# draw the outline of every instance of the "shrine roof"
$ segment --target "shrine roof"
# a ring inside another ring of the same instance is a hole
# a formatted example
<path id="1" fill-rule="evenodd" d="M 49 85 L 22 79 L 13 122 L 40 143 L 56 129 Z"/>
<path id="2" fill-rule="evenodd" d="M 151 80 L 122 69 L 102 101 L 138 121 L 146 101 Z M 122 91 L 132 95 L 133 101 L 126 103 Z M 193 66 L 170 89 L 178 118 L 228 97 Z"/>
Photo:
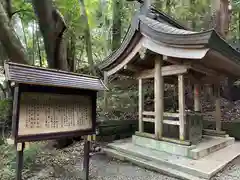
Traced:
<path id="1" fill-rule="evenodd" d="M 167 15 L 161 12 L 157 11 L 152 7 L 147 14 L 139 12 L 135 15 L 126 35 L 119 49 L 118 49 L 107 57 L 98 67 L 102 70 L 108 70 L 112 68 L 121 62 L 133 49 L 143 36 L 144 37 L 156 43 L 164 44 L 169 47 L 180 48 L 184 49 L 188 48 L 193 49 L 199 49 L 204 48 L 213 50 L 219 53 L 223 56 L 232 61 L 240 66 L 240 53 L 230 46 L 226 41 L 221 38 L 215 30 L 211 29 L 206 31 L 198 32 L 192 31 L 179 24 L 179 23 Z"/>
<path id="2" fill-rule="evenodd" d="M 80 74 L 76 73 L 72 73 L 64 71 L 39 67 L 26 65 L 15 63 L 9 62 L 5 62 L 4 67 L 5 75 L 7 80 L 13 82 L 23 84 L 41 85 L 46 86 L 51 86 L 68 88 L 72 88 L 90 90 L 96 91 L 101 90 L 105 90 L 106 88 L 102 81 L 98 78 L 97 77 Z"/>

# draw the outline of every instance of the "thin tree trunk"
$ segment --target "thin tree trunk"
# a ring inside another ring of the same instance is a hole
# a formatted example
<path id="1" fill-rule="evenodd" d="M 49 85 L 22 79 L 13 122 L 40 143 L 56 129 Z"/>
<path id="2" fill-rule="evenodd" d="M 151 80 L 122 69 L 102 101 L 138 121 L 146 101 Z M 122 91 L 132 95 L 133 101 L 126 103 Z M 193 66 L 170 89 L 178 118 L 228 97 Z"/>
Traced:
<path id="1" fill-rule="evenodd" d="M 67 71 L 69 70 L 68 66 L 67 57 L 67 39 L 68 41 L 67 37 L 63 36 L 61 39 L 59 46 L 59 50 L 61 53 L 61 54 L 58 58 L 58 60 L 59 66 L 57 66 L 62 68 L 60 69 Z"/>
<path id="2" fill-rule="evenodd" d="M 43 66 L 41 52 L 39 39 L 39 35 L 36 31 L 36 36 L 37 46 L 38 52 L 39 64 L 41 68 Z"/>
<path id="3" fill-rule="evenodd" d="M 67 56 L 69 68 L 70 71 L 75 72 L 76 70 L 75 54 L 75 48 L 76 44 L 75 37 L 73 34 L 71 34 L 70 39 L 68 42 L 67 49 Z"/>
<path id="4" fill-rule="evenodd" d="M 121 37 L 122 33 L 121 31 L 122 27 L 122 23 L 121 19 L 122 17 L 122 1 L 120 0 L 113 0 L 113 19 L 112 36 L 112 51 L 113 51 L 119 48 L 121 44 Z"/>
<path id="5" fill-rule="evenodd" d="M 22 30 L 24 36 L 24 40 L 26 51 L 28 50 L 28 44 L 27 40 L 26 33 L 23 22 L 21 16 L 20 18 L 21 22 Z M 27 52 L 27 57 L 29 55 Z"/>
<path id="6" fill-rule="evenodd" d="M 93 57 L 92 50 L 91 36 L 90 31 L 88 20 L 88 16 L 87 15 L 85 6 L 84 1 L 85 0 L 79 0 L 79 1 L 81 8 L 81 16 L 83 20 L 84 26 L 85 41 L 86 45 L 85 48 L 86 46 L 86 51 L 88 59 L 88 62 L 90 66 L 91 73 L 94 75 L 96 75 L 96 71 L 94 67 Z"/>
<path id="7" fill-rule="evenodd" d="M 108 13 L 102 13 L 102 18 L 104 23 L 103 24 L 103 32 L 104 40 L 105 40 L 103 44 L 104 50 L 104 55 L 107 56 L 109 51 L 109 44 L 111 44 L 111 42 L 109 43 L 110 38 L 109 37 L 109 20 L 107 14 Z M 102 12 L 106 12 L 107 10 L 107 4 L 106 0 L 102 0 L 101 3 L 101 8 Z"/>
<path id="8" fill-rule="evenodd" d="M 190 10 L 192 14 L 191 27 L 193 30 L 196 30 L 196 24 L 195 19 L 196 21 L 195 16 L 196 12 L 195 14 L 196 2 L 196 0 L 190 0 Z"/>
<path id="9" fill-rule="evenodd" d="M 7 55 L 11 61 L 16 62 L 23 63 L 27 64 L 28 60 L 26 59 L 28 59 L 25 53 L 24 47 L 22 45 L 20 41 L 17 37 L 13 29 L 10 25 L 9 23 L 9 19 L 2 4 L 0 2 L 0 40 L 3 47 Z"/>
<path id="10" fill-rule="evenodd" d="M 32 39 L 33 37 L 32 42 L 32 65 L 35 65 L 35 42 L 36 44 L 35 39 L 36 39 L 35 36 L 36 32 L 35 31 L 35 21 L 33 21 L 32 32 Z"/>
<path id="11" fill-rule="evenodd" d="M 166 3 L 166 10 L 168 15 L 171 15 L 171 0 L 167 0 Z"/>

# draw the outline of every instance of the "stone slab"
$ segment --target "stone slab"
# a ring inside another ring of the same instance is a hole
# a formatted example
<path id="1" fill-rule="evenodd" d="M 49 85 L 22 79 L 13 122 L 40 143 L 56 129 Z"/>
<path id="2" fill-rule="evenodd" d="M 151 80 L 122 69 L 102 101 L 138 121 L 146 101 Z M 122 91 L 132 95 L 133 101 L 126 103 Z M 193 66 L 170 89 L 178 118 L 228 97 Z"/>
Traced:
<path id="1" fill-rule="evenodd" d="M 240 142 L 236 142 L 233 144 L 211 154 L 203 158 L 196 160 L 191 159 L 181 156 L 155 150 L 139 146 L 132 143 L 132 139 L 121 141 L 117 141 L 108 145 L 109 146 L 103 150 L 109 155 L 113 156 L 113 154 L 122 156 L 122 160 L 128 160 L 143 167 L 156 170 L 160 172 L 165 172 L 166 168 L 168 168 L 167 174 L 177 177 L 176 175 L 180 176 L 183 179 L 187 179 L 191 180 L 198 179 L 209 179 L 218 172 L 224 168 L 227 164 L 240 155 Z M 108 152 L 111 151 L 111 153 Z"/>
<path id="2" fill-rule="evenodd" d="M 133 144 L 144 147 L 152 149 L 166 152 L 177 155 L 186 156 L 186 158 L 189 154 L 189 152 L 190 150 L 195 148 L 197 146 L 193 145 L 189 146 L 172 143 L 171 142 L 161 141 L 144 137 L 138 136 L 133 134 L 132 139 Z"/>
<path id="3" fill-rule="evenodd" d="M 203 138 L 201 142 L 196 146 L 196 148 L 190 150 L 188 158 L 189 157 L 193 159 L 199 159 L 219 150 L 228 146 L 234 144 L 235 140 L 235 138 L 229 137 L 221 137 L 207 136 L 203 136 Z"/>
<path id="4" fill-rule="evenodd" d="M 196 145 L 192 145 L 190 146 L 177 144 L 169 142 L 161 141 L 144 137 L 134 135 L 133 134 L 132 139 L 133 144 L 144 147 L 160 151 L 163 151 L 168 153 L 182 156 L 187 157 L 194 159 L 199 159 L 223 148 L 234 143 L 235 139 L 231 137 L 221 137 L 207 136 L 203 136 L 202 141 Z"/>

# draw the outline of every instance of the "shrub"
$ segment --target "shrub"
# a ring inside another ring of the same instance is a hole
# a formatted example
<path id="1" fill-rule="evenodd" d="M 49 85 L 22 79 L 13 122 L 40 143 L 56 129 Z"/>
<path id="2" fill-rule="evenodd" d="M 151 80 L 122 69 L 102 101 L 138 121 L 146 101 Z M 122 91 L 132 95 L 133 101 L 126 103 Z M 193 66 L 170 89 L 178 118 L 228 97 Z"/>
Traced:
<path id="1" fill-rule="evenodd" d="M 9 130 L 11 127 L 11 121 L 12 105 L 12 101 L 8 99 L 4 99 L 6 100 L 0 100 L 0 133 L 1 131 L 0 139 L 3 138 L 4 132 L 7 128 Z"/>
<path id="2" fill-rule="evenodd" d="M 0 157 L 1 161 L 0 166 L 0 179 L 9 180 L 14 179 L 15 175 L 16 161 L 16 151 L 14 146 L 13 145 L 3 144 L 1 145 L 0 146 Z M 28 173 L 33 167 L 37 153 L 40 151 L 40 144 L 31 144 L 30 148 L 24 151 L 24 165 L 23 176 L 26 176 L 30 173 Z"/>

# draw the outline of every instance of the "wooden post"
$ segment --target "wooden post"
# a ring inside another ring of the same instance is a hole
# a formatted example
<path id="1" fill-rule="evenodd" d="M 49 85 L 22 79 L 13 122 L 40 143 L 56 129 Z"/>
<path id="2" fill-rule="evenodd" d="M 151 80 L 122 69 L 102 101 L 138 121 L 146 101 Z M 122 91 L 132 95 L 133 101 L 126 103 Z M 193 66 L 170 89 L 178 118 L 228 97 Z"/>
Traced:
<path id="1" fill-rule="evenodd" d="M 16 157 L 16 180 L 22 180 L 22 176 L 23 164 L 24 163 L 23 160 L 23 156 L 25 143 L 17 143 L 16 146 L 16 154 L 17 152 Z"/>
<path id="2" fill-rule="evenodd" d="M 164 85 L 162 73 L 162 61 L 160 58 L 156 58 L 155 61 L 155 66 L 154 83 L 154 93 L 155 111 L 155 134 L 156 138 L 161 138 L 162 136 L 163 120 L 164 104 L 163 98 L 164 94 Z"/>
<path id="3" fill-rule="evenodd" d="M 144 127 L 143 126 L 143 113 L 142 115 L 143 111 L 143 109 L 144 105 L 143 107 L 144 102 L 143 93 L 142 84 L 143 86 L 142 79 L 139 79 L 139 98 L 138 96 L 139 100 L 139 108 L 138 106 L 139 110 L 139 132 L 143 132 Z"/>
<path id="4" fill-rule="evenodd" d="M 214 88 L 215 105 L 215 115 L 216 127 L 216 131 L 221 131 L 221 114 L 220 99 L 220 89 L 219 85 L 215 85 Z"/>
<path id="5" fill-rule="evenodd" d="M 83 178 L 84 180 L 88 180 L 89 178 L 89 160 L 90 144 L 90 140 L 87 138 L 85 138 L 84 141 L 84 153 L 83 168 Z"/>
<path id="6" fill-rule="evenodd" d="M 108 111 L 108 92 L 106 89 L 104 92 L 104 106 L 103 110 L 104 108 L 104 113 L 107 113 Z M 107 87 L 108 82 L 108 78 L 107 73 L 108 72 L 104 71 L 104 83 Z"/>
<path id="7" fill-rule="evenodd" d="M 201 111 L 200 97 L 200 93 L 199 95 L 200 91 L 200 87 L 199 84 L 194 84 L 194 111 L 199 112 Z"/>
<path id="8" fill-rule="evenodd" d="M 179 129 L 179 136 L 180 140 L 184 141 L 185 139 L 185 134 L 186 136 L 185 129 L 185 123 L 186 125 L 185 118 L 185 95 L 184 80 L 184 76 L 182 75 L 178 75 L 178 91 L 179 101 L 178 99 L 179 105 L 179 120 L 180 124 Z"/>

